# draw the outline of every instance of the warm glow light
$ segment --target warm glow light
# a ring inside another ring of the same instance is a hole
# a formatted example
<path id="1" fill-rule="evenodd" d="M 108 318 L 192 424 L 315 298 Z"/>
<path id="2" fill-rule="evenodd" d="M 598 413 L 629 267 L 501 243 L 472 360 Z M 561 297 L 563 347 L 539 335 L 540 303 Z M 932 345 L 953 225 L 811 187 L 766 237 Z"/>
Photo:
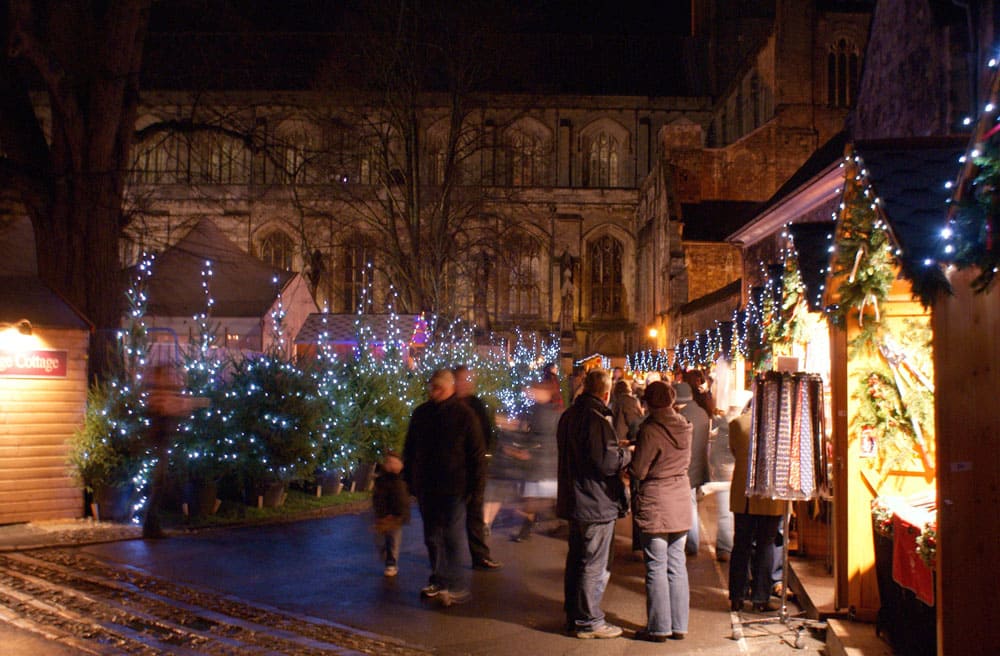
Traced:
<path id="1" fill-rule="evenodd" d="M 655 339 L 658 335 L 658 330 L 655 328 L 650 328 L 648 331 L 648 336 L 653 339 Z"/>
<path id="2" fill-rule="evenodd" d="M 39 338 L 32 333 L 31 324 L 25 320 L 12 324 L 0 325 L 0 350 L 11 352 L 15 352 L 36 349 L 41 346 Z"/>

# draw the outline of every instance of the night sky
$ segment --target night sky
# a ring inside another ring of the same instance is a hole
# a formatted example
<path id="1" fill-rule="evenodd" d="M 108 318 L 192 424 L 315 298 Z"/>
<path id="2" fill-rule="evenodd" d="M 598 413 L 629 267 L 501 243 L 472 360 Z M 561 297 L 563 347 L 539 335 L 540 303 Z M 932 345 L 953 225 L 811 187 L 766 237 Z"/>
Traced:
<path id="1" fill-rule="evenodd" d="M 706 90 L 704 49 L 690 35 L 690 6 L 686 1 L 532 0 L 416 0 L 429 24 L 444 8 L 479 27 L 474 31 L 482 34 L 481 50 L 495 63 L 482 78 L 479 90 L 506 93 L 637 95 L 705 95 Z M 364 33 L 374 25 L 393 30 L 397 12 L 377 12 L 374 0 L 173 0 L 154 4 L 144 70 L 144 89 L 308 88 L 316 86 L 324 62 L 334 62 L 341 79 L 337 85 L 354 85 L 365 76 L 356 73 L 360 49 L 352 45 L 351 37 Z M 393 8 L 398 0 L 387 0 Z"/>
<path id="2" fill-rule="evenodd" d="M 616 2 L 609 0 L 419 0 L 420 6 L 431 7 L 435 4 L 467 7 L 468 11 L 492 16 L 499 30 L 535 33 L 646 35 L 663 34 L 687 36 L 690 30 L 690 3 L 684 0 L 624 0 Z M 152 26 L 154 31 L 212 31 L 335 32 L 344 28 L 346 17 L 369 4 L 372 0 L 172 0 L 154 4 Z"/>

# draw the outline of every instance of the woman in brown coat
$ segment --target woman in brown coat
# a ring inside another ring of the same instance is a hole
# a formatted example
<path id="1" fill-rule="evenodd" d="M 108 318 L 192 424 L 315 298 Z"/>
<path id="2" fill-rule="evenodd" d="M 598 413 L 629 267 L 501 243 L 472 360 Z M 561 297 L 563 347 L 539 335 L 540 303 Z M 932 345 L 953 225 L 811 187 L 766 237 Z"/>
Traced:
<path id="1" fill-rule="evenodd" d="M 684 547 L 692 519 L 689 485 L 687 471 L 691 457 L 692 425 L 672 407 L 675 395 L 672 387 L 659 381 L 650 384 L 645 393 L 644 399 L 650 411 L 649 417 L 641 424 L 629 474 L 639 482 L 634 511 L 636 523 L 641 531 L 641 541 L 646 567 L 647 627 L 635 633 L 637 639 L 661 642 L 669 638 L 682 639 L 688 631 L 689 601 L 689 588 Z"/>

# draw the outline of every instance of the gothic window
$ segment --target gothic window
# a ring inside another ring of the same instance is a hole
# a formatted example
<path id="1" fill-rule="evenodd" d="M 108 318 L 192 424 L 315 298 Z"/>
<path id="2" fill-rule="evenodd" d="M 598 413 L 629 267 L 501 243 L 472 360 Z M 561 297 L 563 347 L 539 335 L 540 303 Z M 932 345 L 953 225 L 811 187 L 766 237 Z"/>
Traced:
<path id="1" fill-rule="evenodd" d="M 277 269 L 289 271 L 292 269 L 294 246 L 292 239 L 281 230 L 276 230 L 267 234 L 260 242 L 259 247 L 260 259 Z"/>
<path id="2" fill-rule="evenodd" d="M 508 145 L 510 157 L 510 174 L 509 178 L 511 186 L 534 186 L 541 183 L 543 148 L 542 140 L 535 136 L 521 132 L 514 132 L 509 136 Z"/>
<path id="3" fill-rule="evenodd" d="M 363 242 L 359 241 L 348 245 L 344 248 L 343 271 L 343 308 L 345 312 L 355 312 L 363 308 L 363 302 L 366 293 L 371 293 L 369 289 L 371 281 L 372 271 L 371 263 L 372 257 L 371 249 Z"/>
<path id="4" fill-rule="evenodd" d="M 591 314 L 592 318 L 621 318 L 623 310 L 623 244 L 612 236 L 604 236 L 590 243 L 589 248 L 590 270 L 590 294 Z"/>
<path id="5" fill-rule="evenodd" d="M 315 181 L 316 173 L 313 169 L 315 163 L 311 161 L 320 150 L 317 146 L 318 139 L 314 126 L 299 120 L 288 120 L 279 125 L 270 138 L 264 160 L 265 171 L 263 179 L 273 184 L 307 183 Z"/>
<path id="6" fill-rule="evenodd" d="M 137 183 L 174 183 L 187 181 L 186 159 L 187 147 L 177 135 L 168 134 L 161 137 L 157 137 L 136 147 L 133 158 L 133 181 Z"/>
<path id="7" fill-rule="evenodd" d="M 446 154 L 443 147 L 432 149 L 429 155 L 429 170 L 428 183 L 434 185 L 442 185 L 445 183 L 446 163 Z"/>
<path id="8" fill-rule="evenodd" d="M 846 108 L 852 105 L 857 86 L 859 71 L 859 51 L 855 45 L 842 38 L 829 47 L 827 62 L 828 106 Z"/>
<path id="9" fill-rule="evenodd" d="M 249 152 L 242 143 L 228 136 L 211 134 L 202 134 L 193 136 L 190 142 L 190 183 L 225 184 L 246 183 L 248 178 L 249 164 Z"/>
<path id="10" fill-rule="evenodd" d="M 621 156 L 619 140 L 605 132 L 596 133 L 590 142 L 588 156 L 587 178 L 586 187 L 614 187 L 619 185 L 619 168 Z"/>
<path id="11" fill-rule="evenodd" d="M 378 150 L 376 145 L 371 143 L 363 144 L 359 160 L 359 183 L 369 185 L 377 183 L 379 179 L 379 165 Z"/>
<path id="12" fill-rule="evenodd" d="M 524 316 L 537 317 L 540 312 L 540 302 L 539 281 L 541 273 L 541 263 L 539 250 L 536 244 L 525 238 L 519 242 L 517 250 L 514 254 L 509 273 L 509 313 L 513 316 Z"/>

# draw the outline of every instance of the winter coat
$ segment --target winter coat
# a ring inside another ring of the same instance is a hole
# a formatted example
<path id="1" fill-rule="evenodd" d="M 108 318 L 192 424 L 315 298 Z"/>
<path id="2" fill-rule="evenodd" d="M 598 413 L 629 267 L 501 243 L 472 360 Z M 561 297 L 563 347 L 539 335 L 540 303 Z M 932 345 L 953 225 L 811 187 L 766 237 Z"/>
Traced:
<path id="1" fill-rule="evenodd" d="M 373 511 L 376 518 L 391 516 L 401 516 L 403 524 L 410 520 L 410 495 L 405 481 L 402 474 L 381 471 L 375 479 L 372 498 Z"/>
<path id="2" fill-rule="evenodd" d="M 710 417 L 698 404 L 690 401 L 677 411 L 686 418 L 692 425 L 692 436 L 690 464 L 688 469 L 689 483 L 691 488 L 699 487 L 711 480 L 708 463 L 709 457 Z"/>
<path id="3" fill-rule="evenodd" d="M 557 431 L 558 459 L 558 482 L 557 513 L 560 518 L 588 523 L 610 522 L 627 514 L 627 497 L 621 475 L 631 460 L 631 452 L 620 447 L 610 421 L 611 412 L 602 400 L 584 392 L 560 418 Z"/>
<path id="4" fill-rule="evenodd" d="M 689 530 L 692 524 L 691 495 L 688 477 L 688 468 L 691 455 L 692 433 L 693 428 L 690 422 L 671 407 L 652 409 L 650 415 L 640 426 L 635 449 L 630 467 L 630 474 L 638 483 L 638 490 L 634 502 L 635 522 L 644 533 L 653 534 L 674 533 Z"/>
<path id="5" fill-rule="evenodd" d="M 643 418 L 643 412 L 638 400 L 629 393 L 617 393 L 612 396 L 609 406 L 612 410 L 613 426 L 620 441 L 634 436 L 637 428 Z"/>
<path id="6" fill-rule="evenodd" d="M 735 459 L 735 464 L 730 494 L 730 509 L 734 513 L 775 516 L 784 514 L 787 502 L 760 497 L 748 497 L 746 493 L 750 438 L 751 418 L 750 413 L 745 413 L 729 422 L 729 445 Z"/>
<path id="7" fill-rule="evenodd" d="M 560 404 L 550 403 L 532 405 L 528 419 L 529 431 L 524 440 L 532 445 L 529 452 L 530 458 L 525 464 L 525 480 L 530 481 L 556 480 L 558 467 L 558 452 L 556 440 L 556 433 L 562 410 Z"/>
<path id="8" fill-rule="evenodd" d="M 469 406 L 453 395 L 439 404 L 429 400 L 417 407 L 412 413 L 404 447 L 404 476 L 412 494 L 422 501 L 450 497 L 470 498 L 476 489 L 477 482 L 485 476 L 485 445 L 479 421 Z"/>
<path id="9" fill-rule="evenodd" d="M 497 429 L 493 415 L 489 408 L 478 396 L 470 395 L 471 396 L 461 397 L 463 402 L 467 404 L 474 412 L 479 422 L 484 439 L 486 453 L 491 455 L 496 452 L 497 440 Z"/>

